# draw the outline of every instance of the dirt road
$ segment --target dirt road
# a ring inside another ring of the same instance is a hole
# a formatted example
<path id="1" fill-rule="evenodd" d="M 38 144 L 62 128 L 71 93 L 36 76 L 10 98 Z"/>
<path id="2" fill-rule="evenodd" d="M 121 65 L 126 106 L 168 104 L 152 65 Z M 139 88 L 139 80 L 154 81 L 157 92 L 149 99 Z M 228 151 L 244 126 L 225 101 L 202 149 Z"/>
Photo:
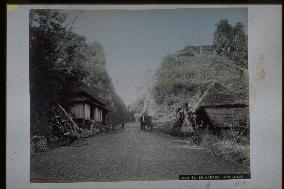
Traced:
<path id="1" fill-rule="evenodd" d="M 99 181 L 145 180 L 154 180 L 177 179 L 180 174 L 192 175 L 195 174 L 226 174 L 249 173 L 248 168 L 243 167 L 239 164 L 235 164 L 216 157 L 202 148 L 197 146 L 190 146 L 180 139 L 154 130 L 150 131 L 140 132 L 138 123 L 127 123 L 124 129 L 118 129 L 114 132 L 102 133 L 90 138 L 81 139 L 69 146 L 64 146 L 52 149 L 46 152 L 38 154 L 31 158 L 31 182 L 71 182 L 86 181 L 90 182 Z"/>

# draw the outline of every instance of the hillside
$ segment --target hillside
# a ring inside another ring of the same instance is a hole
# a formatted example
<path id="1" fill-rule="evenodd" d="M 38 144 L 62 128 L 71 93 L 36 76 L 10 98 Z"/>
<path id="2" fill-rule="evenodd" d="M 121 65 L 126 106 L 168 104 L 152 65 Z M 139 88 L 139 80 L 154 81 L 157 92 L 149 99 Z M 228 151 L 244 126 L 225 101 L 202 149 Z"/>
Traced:
<path id="1" fill-rule="evenodd" d="M 152 90 L 151 96 L 156 104 L 151 108 L 156 110 L 156 116 L 162 120 L 171 120 L 174 118 L 175 110 L 183 103 L 188 102 L 190 107 L 194 107 L 198 100 L 209 86 L 214 82 L 220 83 L 229 89 L 236 92 L 248 93 L 248 74 L 247 69 L 238 67 L 234 62 L 227 57 L 218 55 L 211 53 L 213 54 L 207 54 L 200 56 L 187 55 L 179 56 L 177 54 L 169 55 L 165 57 L 160 67 L 155 74 L 155 84 Z"/>

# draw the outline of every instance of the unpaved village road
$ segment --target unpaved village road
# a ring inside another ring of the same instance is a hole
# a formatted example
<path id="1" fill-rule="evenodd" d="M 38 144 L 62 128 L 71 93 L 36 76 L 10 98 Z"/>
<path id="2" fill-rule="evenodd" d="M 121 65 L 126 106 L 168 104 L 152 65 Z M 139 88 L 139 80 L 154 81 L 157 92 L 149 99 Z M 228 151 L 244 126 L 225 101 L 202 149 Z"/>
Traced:
<path id="1" fill-rule="evenodd" d="M 69 146 L 64 146 L 52 149 L 46 152 L 37 154 L 31 158 L 31 182 L 73 182 L 86 181 L 90 182 L 99 181 L 145 180 L 176 180 L 180 174 L 192 175 L 197 174 L 221 174 L 248 173 L 248 169 L 243 167 L 239 164 L 235 164 L 213 156 L 213 155 L 200 147 L 196 147 L 186 144 L 179 138 L 168 135 L 154 130 L 150 131 L 140 132 L 138 123 L 128 123 L 124 129 L 119 129 L 113 132 L 102 133 L 95 136 L 79 140 Z"/>

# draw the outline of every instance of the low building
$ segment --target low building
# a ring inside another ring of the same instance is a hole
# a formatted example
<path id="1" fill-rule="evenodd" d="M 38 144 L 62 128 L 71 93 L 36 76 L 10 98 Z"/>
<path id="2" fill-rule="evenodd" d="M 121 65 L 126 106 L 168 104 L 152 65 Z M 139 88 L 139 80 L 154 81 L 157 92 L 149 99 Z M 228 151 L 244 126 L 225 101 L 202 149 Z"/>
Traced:
<path id="1" fill-rule="evenodd" d="M 225 87 L 218 83 L 214 83 L 206 90 L 197 105 L 193 110 L 193 111 L 197 117 L 197 124 L 204 123 L 202 124 L 207 125 L 207 128 L 211 128 L 214 132 L 222 130 L 239 130 L 242 128 L 248 128 L 249 124 L 249 100 L 248 93 L 234 92 L 230 91 Z"/>
<path id="2" fill-rule="evenodd" d="M 74 88 L 74 92 L 71 98 L 71 101 L 70 112 L 73 118 L 79 125 L 83 125 L 84 126 L 86 122 L 92 122 L 94 121 L 100 123 L 105 124 L 106 116 L 106 115 L 109 111 L 109 109 L 107 108 L 105 103 L 97 96 L 96 91 L 92 88 L 84 84 L 76 84 Z"/>

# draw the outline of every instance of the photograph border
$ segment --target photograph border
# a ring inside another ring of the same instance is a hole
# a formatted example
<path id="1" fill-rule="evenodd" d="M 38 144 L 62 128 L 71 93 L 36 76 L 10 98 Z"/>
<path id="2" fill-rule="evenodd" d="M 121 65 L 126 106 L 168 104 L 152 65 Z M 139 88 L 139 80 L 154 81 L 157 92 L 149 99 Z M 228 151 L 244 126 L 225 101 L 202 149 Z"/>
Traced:
<path id="1" fill-rule="evenodd" d="M 12 64 L 11 66 L 7 61 L 7 90 L 7 102 L 11 104 L 7 104 L 7 117 L 11 116 L 11 112 L 8 112 L 12 110 L 9 107 L 10 105 L 14 103 L 10 95 L 9 90 L 10 88 L 10 92 L 12 90 L 11 86 L 15 87 L 15 83 L 11 83 L 11 80 L 10 80 L 12 76 L 16 76 L 14 74 L 18 72 L 12 72 L 8 69 L 10 68 L 11 69 Z M 257 99 L 254 98 L 256 98 L 256 94 L 258 94 L 257 89 L 259 86 L 251 85 L 251 81 L 250 83 L 250 109 L 251 111 L 255 111 L 255 109 L 254 109 L 256 105 Z M 259 61 L 255 64 L 261 65 L 262 67 L 262 69 L 266 68 L 268 73 L 270 72 L 278 74 L 279 75 L 275 75 L 278 76 L 283 73 L 279 73 L 279 70 L 273 70 L 277 68 L 276 67 L 279 69 L 277 66 L 272 68 L 272 70 L 267 67 L 267 62 L 258 63 L 263 60 L 256 60 Z M 255 80 L 257 76 L 258 77 L 257 69 L 254 67 L 258 65 L 253 65 L 249 64 L 249 69 L 254 69 L 252 70 L 256 71 L 251 74 L 249 74 L 250 80 L 250 81 L 252 80 L 254 82 L 259 82 L 258 80 Z M 9 134 L 11 127 L 11 122 L 8 122 L 7 125 L 7 145 L 9 148 L 9 140 L 11 143 L 11 135 L 9 135 Z M 245 188 L 249 185 L 249 181 L 244 181 L 242 185 L 242 182 L 237 181 L 233 183 L 240 183 L 236 185 L 241 187 L 241 186 Z M 8 154 L 7 162 L 11 161 L 10 160 L 10 158 L 13 158 L 13 154 L 11 157 L 11 149 L 7 148 L 7 156 Z M 277 51 L 275 54 L 281 58 L 277 57 L 276 56 L 277 60 L 276 59 L 277 63 L 282 58 L 280 52 L 282 51 Z M 11 45 L 9 42 L 9 37 L 8 40 L 7 46 L 8 45 L 7 51 L 8 55 L 8 59 L 6 60 L 11 60 L 11 56 L 10 58 L 9 54 L 9 45 Z M 255 59 L 258 59 L 254 57 L 252 58 L 250 55 L 250 49 L 249 51 L 249 61 L 251 61 L 255 62 Z M 278 78 L 273 77 L 271 78 L 277 81 L 277 85 L 279 86 L 279 84 L 282 86 L 282 81 L 280 84 L 278 80 Z M 42 7 L 48 7 L 48 8 L 56 6 L 57 7 L 59 6 L 57 5 L 43 5 L 44 6 Z M 279 100 L 279 96 L 278 95 L 282 92 L 277 91 L 277 93 L 275 97 Z M 263 51 L 260 49 L 257 50 L 259 51 L 255 54 L 252 55 L 256 57 L 258 53 Z M 26 149 L 27 151 L 27 147 L 26 146 L 23 152 L 23 150 L 19 151 L 21 153 L 25 152 Z M 251 34 L 249 34 L 249 45 L 251 42 L 251 37 L 250 39 Z M 62 6 L 72 7 L 71 5 L 61 5 L 58 7 Z M 277 43 L 277 47 L 279 48 L 279 42 L 274 41 L 272 42 Z M 149 5 L 155 7 L 160 7 L 160 5 Z M 275 10 L 276 9 L 279 11 L 279 6 L 275 6 Z M 29 6 L 31 5 L 26 5 L 22 6 L 18 6 L 21 8 L 22 7 Z M 9 22 L 9 11 L 7 13 L 8 15 L 7 18 Z M 192 5 L 193 7 L 197 7 L 201 5 Z M 106 5 L 101 5 L 102 10 L 105 6 Z M 257 20 L 260 18 L 258 18 L 254 15 L 255 17 L 253 18 Z M 16 112 L 19 110 L 13 109 L 12 111 Z M 7 170 L 10 168 L 8 163 L 7 166 Z M 276 36 L 279 36 L 279 32 L 278 30 L 276 31 L 278 35 Z M 9 34 L 8 32 L 7 37 L 8 37 L 13 34 Z M 251 142 L 251 149 L 253 145 L 253 142 Z M 213 5 L 213 7 L 217 6 L 221 6 L 219 5 Z M 25 71 L 23 73 L 24 75 L 22 76 L 26 76 L 26 73 L 24 73 Z M 252 161 L 252 163 L 251 167 L 253 167 L 253 162 L 255 161 Z M 177 7 L 181 5 L 177 5 L 175 6 L 172 7 Z M 88 8 L 87 4 L 84 8 Z M 224 6 L 228 6 L 232 7 L 231 5 L 226 5 Z M 241 5 L 233 5 L 233 7 L 235 6 L 239 6 Z M 251 27 L 250 25 L 249 23 L 249 25 L 249 31 Z M 277 111 L 280 109 L 277 109 L 276 113 L 280 113 Z M 196 184 L 194 184 L 190 186 L 196 186 Z M 140 5 L 137 7 L 141 6 L 142 7 L 145 5 Z M 17 120 L 17 123 L 19 123 L 20 120 Z M 206 182 L 207 183 L 206 187 L 210 182 Z M 32 5 L 32 7 L 38 7 L 33 5 Z M 250 21 L 251 18 L 249 18 L 249 22 L 250 23 L 251 19 Z M 258 83 L 257 84 L 261 86 L 261 85 L 262 84 Z M 253 177 L 254 176 L 252 172 L 252 179 Z M 121 5 L 125 7 L 127 5 Z M 213 186 L 213 184 L 209 184 L 209 185 Z M 16 59 L 12 59 L 14 62 L 15 60 Z M 26 91 L 27 90 L 24 90 L 24 94 Z M 173 182 L 171 181 L 165 181 L 168 182 Z M 185 186 L 187 185 L 183 185 L 180 187 Z M 254 137 L 251 137 L 251 141 L 252 139 Z M 227 182 L 223 181 L 225 182 L 223 183 L 229 183 Z M 247 5 L 243 5 L 241 6 L 246 6 Z M 279 118 L 276 119 L 279 121 Z M 12 184 L 11 181 L 9 184 Z M 279 16 L 279 12 L 276 13 L 276 14 L 278 13 Z M 270 45 L 274 45 L 276 44 L 272 44 Z M 8 119 L 8 121 L 12 121 L 10 120 Z M 279 137 L 279 133 L 277 136 Z M 155 181 L 151 181 L 149 182 L 153 182 Z M 22 48 L 21 46 L 19 49 Z M 278 100 L 277 103 L 279 104 Z M 275 129 L 278 130 L 279 128 Z M 41 7 L 42 5 L 39 5 Z M 97 6 L 100 7 L 100 5 Z M 277 28 L 280 29 L 280 28 L 281 27 Z M 268 58 L 271 59 L 271 57 Z M 273 57 L 272 60 L 274 60 Z M 25 123 L 27 123 L 26 120 Z M 180 181 L 181 183 L 183 182 L 181 181 Z M 250 7 L 252 6 L 247 6 Z M 12 96 L 15 97 L 17 96 Z M 20 107 L 22 106 L 21 104 Z M 23 131 L 26 129 L 22 130 Z M 275 134 L 274 131 L 273 133 Z M 19 132 L 18 135 L 19 137 Z M 15 155 L 14 158 L 16 157 Z M 10 165 L 11 167 L 11 162 Z M 87 182 L 86 184 L 88 185 Z M 35 184 L 30 184 L 33 185 Z M 42 185 L 37 185 L 40 186 Z M 84 7 L 83 5 L 82 7 Z M 263 11 L 265 11 L 264 9 Z M 7 29 L 9 29 L 8 27 Z M 18 63 L 17 65 L 19 65 Z M 261 82 L 263 82 L 262 80 Z M 270 82 L 272 82 L 271 80 Z M 253 141 L 255 141 L 254 139 Z M 279 155 L 278 153 L 277 155 Z M 23 161 L 22 163 L 24 163 Z M 277 173 L 279 173 L 278 171 Z M 147 180 L 146 182 L 148 182 Z M 275 184 L 277 184 L 276 182 Z M 54 185 L 53 183 L 52 185 Z M 13 185 L 9 185 L 11 186 Z M 86 187 L 88 187 L 87 185 Z M 261 34 L 260 35 L 261 37 Z M 25 40 L 26 42 L 26 39 Z M 11 49 L 11 46 L 10 47 Z M 11 85 L 8 85 L 9 84 Z M 15 122 L 14 123 L 15 125 Z M 9 178 L 9 175 L 8 176 Z"/>

